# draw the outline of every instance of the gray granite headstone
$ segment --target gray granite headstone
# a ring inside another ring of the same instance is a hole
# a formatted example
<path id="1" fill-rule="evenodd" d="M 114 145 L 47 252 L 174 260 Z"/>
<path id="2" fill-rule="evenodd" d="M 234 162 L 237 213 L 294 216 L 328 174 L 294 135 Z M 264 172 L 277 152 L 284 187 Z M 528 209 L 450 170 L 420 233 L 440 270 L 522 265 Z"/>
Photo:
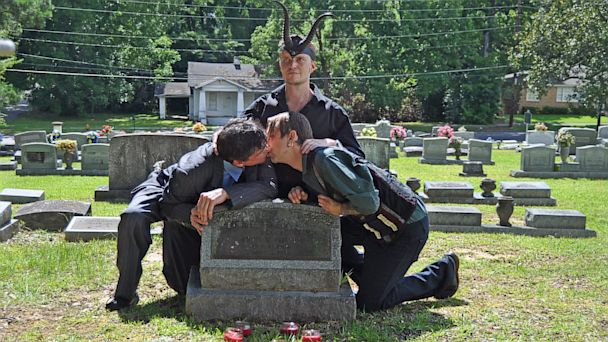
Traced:
<path id="1" fill-rule="evenodd" d="M 576 160 L 579 165 L 579 171 L 601 171 L 608 172 L 608 148 L 601 146 L 586 146 L 584 147 L 580 147 L 576 149 Z"/>
<path id="2" fill-rule="evenodd" d="M 5 224 L 10 221 L 12 217 L 12 213 L 11 202 L 5 201 L 0 201 L 0 226 L 1 226 Z"/>
<path id="3" fill-rule="evenodd" d="M 17 168 L 17 161 L 8 161 L 6 162 L 0 162 L 0 171 L 7 171 L 16 170 Z"/>
<path id="4" fill-rule="evenodd" d="M 428 199 L 445 197 L 452 198 L 458 197 L 459 198 L 473 198 L 474 190 L 473 186 L 470 182 L 440 181 L 424 181 L 424 190 L 425 194 L 430 198 Z"/>
<path id="5" fill-rule="evenodd" d="M 357 137 L 357 140 L 365 154 L 367 160 L 373 163 L 379 167 L 384 169 L 388 169 L 390 161 L 389 154 L 389 150 L 390 144 L 389 139 L 378 138 L 368 137 Z"/>
<path id="6" fill-rule="evenodd" d="M 374 126 L 374 127 L 377 133 L 377 137 L 380 138 L 390 139 L 390 131 L 392 127 L 390 123 L 390 121 L 386 120 L 378 120 Z"/>
<path id="7" fill-rule="evenodd" d="M 439 137 L 435 138 L 423 138 L 423 147 L 422 160 L 433 162 L 442 162 L 446 161 L 447 155 L 448 139 L 444 137 Z"/>
<path id="8" fill-rule="evenodd" d="M 389 158 L 397 158 L 398 156 L 397 152 L 396 150 L 397 146 L 394 142 L 390 142 L 389 149 Z"/>
<path id="9" fill-rule="evenodd" d="M 34 202 L 44 200 L 45 196 L 45 192 L 42 190 L 18 189 L 10 188 L 4 188 L 0 193 L 0 201 L 6 201 L 11 202 L 17 204 L 21 204 Z"/>
<path id="10" fill-rule="evenodd" d="M 23 170 L 32 169 L 46 169 L 55 170 L 57 167 L 57 152 L 55 144 L 43 143 L 26 143 L 21 146 L 21 162 Z"/>
<path id="11" fill-rule="evenodd" d="M 43 229 L 51 231 L 61 231 L 67 226 L 73 216 L 91 216 L 91 204 L 86 202 L 58 200 L 45 200 L 24 205 L 18 209 L 15 218 L 23 221 L 25 226 L 31 229 Z"/>
<path id="12" fill-rule="evenodd" d="M 555 163 L 555 158 L 556 148 L 552 146 L 535 145 L 522 148 L 521 155 L 521 170 L 526 171 L 533 171 L 550 172 L 554 171 Z"/>
<path id="13" fill-rule="evenodd" d="M 15 145 L 15 149 L 21 149 L 22 145 L 28 143 L 47 143 L 47 136 L 45 131 L 27 131 L 25 132 L 17 133 L 14 137 Z"/>
<path id="14" fill-rule="evenodd" d="M 407 147 L 413 146 L 422 147 L 423 145 L 423 139 L 419 137 L 409 137 L 408 135 L 408 137 L 404 139 L 404 148 Z"/>
<path id="15" fill-rule="evenodd" d="M 549 186 L 544 182 L 516 182 L 504 181 L 500 183 L 500 193 L 504 196 L 509 196 L 515 198 L 551 198 L 551 190 Z"/>
<path id="16" fill-rule="evenodd" d="M 110 144 L 96 143 L 94 144 L 86 144 L 82 146 L 81 161 L 81 170 L 108 170 L 109 166 L 109 158 Z"/>
<path id="17" fill-rule="evenodd" d="M 586 216 L 576 210 L 563 210 L 534 208 L 527 208 L 525 216 L 525 224 L 530 227 L 541 228 L 566 229 L 586 229 Z"/>
<path id="18" fill-rule="evenodd" d="M 530 145 L 539 144 L 547 146 L 555 144 L 555 131 L 539 131 L 533 130 L 535 131 L 526 131 L 526 144 Z"/>
<path id="19" fill-rule="evenodd" d="M 429 218 L 429 224 L 436 226 L 481 226 L 481 212 L 478 208 L 474 207 L 443 206 L 435 206 L 427 205 L 427 209 Z"/>
<path id="20" fill-rule="evenodd" d="M 245 318 L 255 320 L 349 320 L 355 317 L 355 303 L 353 294 L 349 287 L 340 287 L 340 252 L 341 238 L 338 218 L 328 215 L 320 207 L 287 203 L 259 202 L 238 210 L 218 210 L 202 234 L 200 269 L 191 273 L 186 298 L 186 311 L 198 320 Z"/>
<path id="21" fill-rule="evenodd" d="M 569 154 L 576 154 L 576 148 L 591 145 L 595 145 L 597 140 L 597 133 L 594 129 L 588 128 L 565 127 L 561 127 L 558 132 L 565 131 L 570 133 L 574 136 L 575 140 L 574 144 L 570 146 Z"/>
<path id="22" fill-rule="evenodd" d="M 598 132 L 597 137 L 599 140 L 604 139 L 608 139 L 608 126 L 601 126 L 598 128 Z"/>
<path id="23" fill-rule="evenodd" d="M 455 131 L 454 134 L 454 136 L 462 138 L 465 141 L 469 140 L 474 139 L 474 132 L 464 131 Z"/>
<path id="24" fill-rule="evenodd" d="M 95 200 L 120 201 L 128 202 L 130 198 L 130 192 L 134 187 L 143 182 L 154 168 L 154 164 L 160 161 L 164 161 L 163 167 L 167 167 L 172 164 L 177 162 L 181 156 L 188 152 L 192 151 L 208 141 L 206 138 L 196 135 L 153 133 L 138 133 L 118 135 L 112 138 L 110 145 L 109 160 L 109 187 L 99 187 L 95 194 Z"/>
<path id="25" fill-rule="evenodd" d="M 118 231 L 118 225 L 120 221 L 120 217 L 101 217 L 79 216 L 74 216 L 64 231 L 65 239 L 68 241 L 88 241 L 96 239 L 112 239 L 117 237 Z"/>
<path id="26" fill-rule="evenodd" d="M 65 139 L 74 140 L 77 142 L 77 148 L 82 151 L 82 147 L 86 144 L 88 144 L 88 139 L 86 134 L 85 133 L 71 132 L 67 132 L 69 133 L 64 133 L 61 135 L 61 139 Z"/>
<path id="27" fill-rule="evenodd" d="M 468 157 L 469 161 L 479 161 L 485 164 L 495 164 L 492 160 L 492 149 L 493 145 L 492 142 L 487 141 L 483 140 L 473 139 L 469 139 Z"/>
<path id="28" fill-rule="evenodd" d="M 459 174 L 460 176 L 471 177 L 485 177 L 486 175 L 483 170 L 483 163 L 480 161 L 464 161 L 463 164 L 463 171 Z"/>

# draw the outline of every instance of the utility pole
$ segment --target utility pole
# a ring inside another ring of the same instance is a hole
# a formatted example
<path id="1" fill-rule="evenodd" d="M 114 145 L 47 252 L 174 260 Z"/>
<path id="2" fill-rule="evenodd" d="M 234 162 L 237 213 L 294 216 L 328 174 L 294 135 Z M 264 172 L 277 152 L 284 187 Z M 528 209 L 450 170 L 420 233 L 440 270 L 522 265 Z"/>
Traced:
<path id="1" fill-rule="evenodd" d="M 518 72 L 522 70 L 517 70 L 514 74 L 513 94 L 513 98 L 514 102 L 516 108 L 519 108 L 519 102 L 521 94 L 522 82 L 519 78 L 520 76 Z M 517 0 L 517 13 L 515 27 L 515 35 L 521 30 L 522 18 L 522 0 Z M 509 114 L 509 127 L 513 127 L 514 121 L 514 111 L 512 110 Z"/>

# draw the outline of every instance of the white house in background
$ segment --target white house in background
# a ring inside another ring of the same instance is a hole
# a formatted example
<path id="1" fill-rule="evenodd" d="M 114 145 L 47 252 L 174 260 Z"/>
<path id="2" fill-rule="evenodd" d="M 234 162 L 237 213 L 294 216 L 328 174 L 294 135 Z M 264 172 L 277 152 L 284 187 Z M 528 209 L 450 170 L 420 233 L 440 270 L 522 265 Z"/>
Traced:
<path id="1" fill-rule="evenodd" d="M 157 84 L 155 88 L 155 92 L 154 96 L 158 98 L 159 102 L 159 114 L 161 119 L 166 119 L 166 110 L 167 100 L 171 98 L 191 98 L 191 90 L 187 82 L 168 82 L 170 83 Z"/>
<path id="2" fill-rule="evenodd" d="M 237 56 L 232 63 L 188 62 L 188 81 L 180 83 L 166 83 L 164 92 L 159 91 L 156 95 L 159 99 L 160 114 L 163 119 L 167 98 L 189 97 L 189 119 L 212 125 L 222 125 L 232 118 L 241 116 L 245 108 L 258 97 L 276 88 L 281 82 L 269 81 L 261 81 L 260 76 L 260 68 L 251 64 L 241 64 Z M 173 90 L 179 94 L 171 95 Z"/>

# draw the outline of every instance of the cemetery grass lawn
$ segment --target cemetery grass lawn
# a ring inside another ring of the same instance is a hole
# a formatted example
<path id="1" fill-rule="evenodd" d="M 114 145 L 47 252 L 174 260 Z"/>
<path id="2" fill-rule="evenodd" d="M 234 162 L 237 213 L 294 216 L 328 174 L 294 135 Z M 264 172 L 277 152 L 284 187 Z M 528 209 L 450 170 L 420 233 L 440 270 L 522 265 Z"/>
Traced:
<path id="1" fill-rule="evenodd" d="M 532 124 L 540 122 L 554 126 L 587 126 L 595 128 L 597 121 L 597 117 L 593 115 L 553 115 L 547 114 L 539 115 L 541 114 L 536 114 L 532 116 Z M 524 115 L 515 115 L 513 120 L 517 123 L 524 124 Z M 603 124 L 606 124 L 606 118 L 602 118 Z"/>
<path id="2" fill-rule="evenodd" d="M 322 330 L 325 341 L 396 341 L 408 339 L 420 341 L 519 340 L 592 341 L 608 339 L 608 219 L 607 211 L 608 180 L 568 179 L 547 179 L 560 209 L 576 209 L 587 215 L 587 226 L 598 233 L 597 238 L 576 239 L 488 234 L 454 234 L 431 232 L 427 245 L 410 271 L 417 271 L 451 249 L 461 256 L 461 287 L 454 298 L 446 300 L 427 299 L 403 304 L 396 308 L 373 314 L 359 313 L 356 321 L 345 323 L 336 322 L 308 323 L 304 327 Z M 142 300 L 136 308 L 121 313 L 107 312 L 102 307 L 116 285 L 115 241 L 97 241 L 85 243 L 66 243 L 61 234 L 38 231 L 22 231 L 8 242 L 0 244 L 0 341 L 58 340 L 222 340 L 221 331 L 234 322 L 197 323 L 183 313 L 184 302 L 166 284 L 162 274 L 161 238 L 157 237 L 144 261 L 144 273 L 138 291 Z M 47 199 L 67 199 L 93 201 L 93 191 L 98 185 L 107 185 L 107 177 L 61 177 L 55 176 L 19 177 L 12 171 L 0 171 L 0 187 L 45 189 Z M 417 158 L 391 159 L 391 168 L 397 171 L 401 180 L 413 175 L 423 180 L 467 180 L 477 187 L 481 178 L 464 178 L 457 176 L 463 167 L 417 164 Z M 518 168 L 520 156 L 517 152 L 493 150 L 494 166 L 484 166 L 484 171 L 497 181 L 536 180 L 509 178 L 509 170 Z M 254 335 L 247 341 L 268 341 L 277 336 L 278 321 L 254 324 Z M 126 204 L 93 203 L 93 215 L 118 216 Z M 485 223 L 496 223 L 498 219 L 492 206 L 479 206 Z M 523 224 L 524 209 L 517 206 L 511 222 Z"/>
<path id="3" fill-rule="evenodd" d="M 0 130 L 4 134 L 13 134 L 26 131 L 40 130 L 44 130 L 49 134 L 52 129 L 52 121 L 63 121 L 63 132 L 82 132 L 90 130 L 100 130 L 103 125 L 109 125 L 113 127 L 115 131 L 125 130 L 127 132 L 131 132 L 134 127 L 138 130 L 174 129 L 172 128 L 191 126 L 191 121 L 172 119 L 161 120 L 157 114 L 108 114 L 102 113 L 90 114 L 74 117 L 62 117 L 57 115 L 33 113 L 27 113 L 7 121 L 6 127 Z"/>

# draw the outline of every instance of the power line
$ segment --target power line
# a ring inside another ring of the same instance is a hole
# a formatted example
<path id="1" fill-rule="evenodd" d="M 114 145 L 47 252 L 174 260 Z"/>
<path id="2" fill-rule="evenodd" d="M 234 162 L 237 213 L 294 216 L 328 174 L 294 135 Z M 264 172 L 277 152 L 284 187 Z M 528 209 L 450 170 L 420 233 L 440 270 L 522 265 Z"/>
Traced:
<path id="1" fill-rule="evenodd" d="M 191 52 L 198 52 L 221 53 L 239 53 L 246 54 L 249 52 L 245 50 L 224 50 L 202 49 L 195 49 L 175 48 L 167 47 L 169 48 L 159 47 L 144 47 L 125 45 L 116 45 L 98 44 L 77 42 L 73 42 L 53 40 L 49 40 L 33 38 L 23 38 L 23 37 L 18 40 L 33 41 L 45 43 L 52 43 L 82 46 L 100 47 L 107 48 L 129 48 L 141 50 L 162 49 Z"/>
<path id="2" fill-rule="evenodd" d="M 31 29 L 23 29 L 23 31 L 28 32 L 36 32 L 43 33 L 60 34 L 73 35 L 92 36 L 104 37 L 119 38 L 147 39 L 157 39 L 161 36 L 139 36 L 116 34 L 90 33 L 84 32 L 58 31 L 51 30 Z M 204 38 L 205 40 L 214 41 L 243 41 L 248 42 L 251 40 L 247 38 L 236 38 L 232 39 L 226 38 Z M 186 41 L 195 41 L 195 38 L 169 37 L 169 39 L 179 41 L 181 40 Z"/>
<path id="3" fill-rule="evenodd" d="M 476 32 L 481 32 L 499 30 L 511 28 L 515 26 L 506 26 L 504 27 L 492 27 L 480 29 L 476 29 L 455 31 L 450 31 L 429 33 L 413 34 L 403 35 L 383 36 L 361 37 L 329 37 L 325 39 L 328 41 L 353 40 L 365 40 L 384 39 L 407 38 L 413 38 L 431 36 L 443 35 L 456 34 Z"/>
<path id="4" fill-rule="evenodd" d="M 216 16 L 212 14 L 204 15 L 181 14 L 167 13 L 153 13 L 130 11 L 111 10 L 73 7 L 55 6 L 53 9 L 67 11 L 76 11 L 111 14 L 121 14 L 143 16 L 170 17 L 181 18 L 201 19 L 224 20 L 249 21 L 267 21 L 269 18 L 252 18 L 240 17 Z M 476 17 L 457 17 L 435 18 L 409 18 L 399 19 L 399 21 L 429 21 L 452 20 L 456 20 L 468 18 L 488 18 L 494 16 L 480 16 Z M 338 19 L 331 19 L 336 22 L 375 22 L 396 21 L 398 20 L 376 19 Z M 290 19 L 291 22 L 309 22 L 311 19 Z M 491 7 L 482 7 L 479 9 L 487 9 Z M 514 8 L 516 6 L 510 6 Z"/>
<path id="5" fill-rule="evenodd" d="M 190 8 L 228 9 L 243 10 L 276 11 L 278 7 L 262 7 L 230 6 L 199 5 L 191 4 L 184 4 L 164 3 L 133 0 L 121 0 L 120 3 L 134 3 L 150 5 L 167 6 L 174 6 Z M 516 4 L 511 6 L 500 6 L 478 7 L 449 8 L 425 9 L 396 9 L 397 11 L 405 13 L 410 12 L 430 12 L 447 11 L 466 10 L 504 9 L 517 8 Z M 387 9 L 318 9 L 314 11 L 320 13 L 328 12 L 337 13 L 386 13 Z M 527 7 L 536 8 L 538 7 L 527 6 Z M 377 0 L 367 0 L 370 1 L 379 1 Z M 427 1 L 425 0 L 415 0 L 418 1 Z M 347 1 L 352 2 L 352 0 L 348 0 Z"/>
<path id="6" fill-rule="evenodd" d="M 427 76 L 458 73 L 465 73 L 508 68 L 508 65 L 501 65 L 495 66 L 473 68 L 448 70 L 431 72 L 407 73 L 402 74 L 380 75 L 345 76 L 321 77 L 314 77 L 310 80 L 325 80 L 370 79 L 393 78 L 403 78 L 421 76 Z M 53 71 L 44 70 L 14 69 L 7 69 L 7 72 L 32 73 L 37 74 L 46 74 L 72 76 L 95 77 L 118 78 L 141 79 L 168 80 L 187 80 L 187 78 L 181 77 L 160 77 L 142 76 L 126 75 L 104 74 L 98 74 L 76 73 Z M 259 80 L 263 81 L 282 81 L 282 78 L 266 78 Z M 224 77 L 230 79 L 248 79 L 243 77 Z"/>

